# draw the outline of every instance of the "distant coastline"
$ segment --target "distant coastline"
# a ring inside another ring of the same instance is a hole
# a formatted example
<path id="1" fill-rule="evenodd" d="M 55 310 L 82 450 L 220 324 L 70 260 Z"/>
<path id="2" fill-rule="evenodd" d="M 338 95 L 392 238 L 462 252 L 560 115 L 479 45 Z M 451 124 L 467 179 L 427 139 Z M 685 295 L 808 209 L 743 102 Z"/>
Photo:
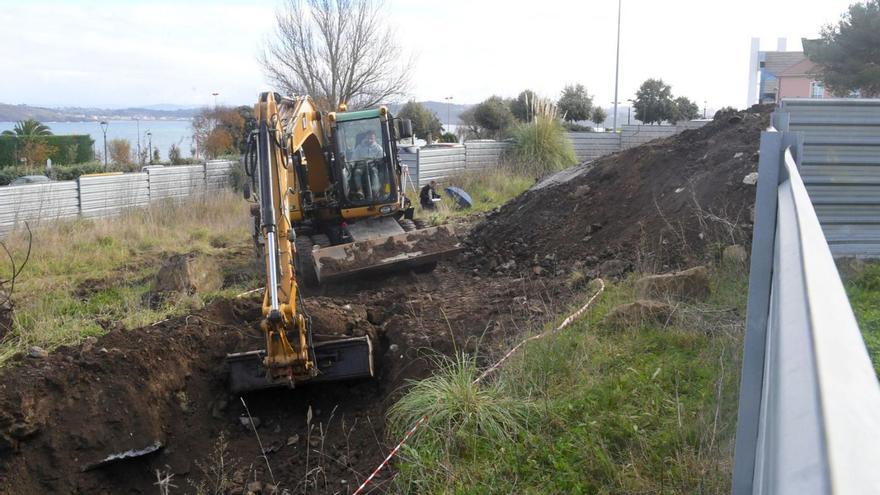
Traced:
<path id="1" fill-rule="evenodd" d="M 43 122 L 97 122 L 103 120 L 117 121 L 128 120 L 169 121 L 189 121 L 202 109 L 198 107 L 186 108 L 145 108 L 137 107 L 118 109 L 84 108 L 79 107 L 49 108 L 26 105 L 15 105 L 0 103 L 0 121 L 15 121 L 33 119 Z"/>

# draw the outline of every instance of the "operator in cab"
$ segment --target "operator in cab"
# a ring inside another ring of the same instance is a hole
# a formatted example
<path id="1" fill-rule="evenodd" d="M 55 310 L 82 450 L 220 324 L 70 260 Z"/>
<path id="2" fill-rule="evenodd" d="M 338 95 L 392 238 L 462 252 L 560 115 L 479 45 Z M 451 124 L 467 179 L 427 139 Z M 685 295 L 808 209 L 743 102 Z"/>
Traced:
<path id="1" fill-rule="evenodd" d="M 440 200 L 440 195 L 436 191 L 436 181 L 432 181 L 423 187 L 420 191 L 420 204 L 423 209 L 435 209 L 435 201 Z"/>
<path id="2" fill-rule="evenodd" d="M 381 145 L 376 142 L 376 135 L 375 131 L 369 131 L 362 136 L 358 144 L 353 151 L 353 160 L 356 164 L 353 173 L 356 197 L 364 198 L 367 193 L 371 199 L 377 197 L 380 193 L 382 186 L 376 164 L 368 162 L 372 160 L 382 159 L 384 156 L 384 151 Z"/>

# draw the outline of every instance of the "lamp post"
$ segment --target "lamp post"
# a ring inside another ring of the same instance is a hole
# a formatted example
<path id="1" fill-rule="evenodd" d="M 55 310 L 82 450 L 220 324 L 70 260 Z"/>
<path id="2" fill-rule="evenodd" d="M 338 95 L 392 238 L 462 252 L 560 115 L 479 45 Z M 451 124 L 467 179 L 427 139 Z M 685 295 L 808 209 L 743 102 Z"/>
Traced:
<path id="1" fill-rule="evenodd" d="M 704 104 L 703 119 L 705 120 L 707 117 L 707 100 L 704 100 Z"/>
<path id="2" fill-rule="evenodd" d="M 102 120 L 99 124 L 101 128 L 103 133 L 104 151 L 104 158 L 105 170 L 108 164 L 107 153 L 107 142 L 106 137 L 107 129 L 109 126 L 108 122 Z"/>
<path id="3" fill-rule="evenodd" d="M 135 118 L 136 123 L 137 127 L 137 137 L 138 135 L 137 144 L 137 161 L 139 165 L 143 165 L 141 158 L 141 144 L 139 126 L 139 119 Z"/>
<path id="4" fill-rule="evenodd" d="M 620 38 L 620 30 L 621 10 L 622 0 L 618 0 L 618 12 L 617 35 L 616 61 L 615 68 L 615 77 L 614 100 L 614 109 L 613 122 L 614 132 L 617 132 L 618 89 L 619 71 L 619 60 Z"/>
<path id="5" fill-rule="evenodd" d="M 219 92 L 212 92 L 212 96 L 214 97 L 214 109 L 218 108 L 217 107 L 217 97 L 219 94 Z"/>
<path id="6" fill-rule="evenodd" d="M 148 138 L 148 147 L 149 161 L 150 165 L 153 165 L 153 157 L 151 139 L 151 132 L 148 130 L 146 134 Z"/>
<path id="7" fill-rule="evenodd" d="M 451 124 L 450 113 L 450 103 L 453 98 L 452 96 L 448 96 L 443 99 L 446 100 L 447 106 L 447 132 L 452 132 L 449 128 L 450 124 Z"/>

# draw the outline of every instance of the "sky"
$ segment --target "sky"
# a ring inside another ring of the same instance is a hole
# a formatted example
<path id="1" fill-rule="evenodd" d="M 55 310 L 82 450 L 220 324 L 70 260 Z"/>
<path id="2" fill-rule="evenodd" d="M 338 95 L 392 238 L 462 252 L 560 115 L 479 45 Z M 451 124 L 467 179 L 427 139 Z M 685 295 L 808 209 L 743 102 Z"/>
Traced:
<path id="1" fill-rule="evenodd" d="M 212 104 L 216 92 L 219 105 L 254 104 L 259 93 L 272 88 L 256 58 L 274 31 L 274 13 L 284 0 L 112 1 L 0 0 L 0 45 L 5 48 L 0 64 L 0 103 L 47 106 L 122 107 L 162 104 L 201 106 Z M 583 83 L 598 105 L 611 106 L 614 96 L 615 49 L 617 2 L 590 0 L 491 1 L 487 0 L 386 0 L 386 19 L 414 64 L 408 98 L 441 101 L 450 95 L 455 103 L 476 103 L 494 94 L 511 98 L 527 87 L 554 100 L 566 84 Z M 764 50 L 774 50 L 778 36 L 788 38 L 788 50 L 800 50 L 800 38 L 817 36 L 822 26 L 837 21 L 851 0 L 622 0 L 619 84 L 619 100 L 625 104 L 645 78 L 661 78 L 671 85 L 675 96 L 686 96 L 711 109 L 729 105 L 741 107 L 746 103 L 750 38 L 760 36 Z"/>

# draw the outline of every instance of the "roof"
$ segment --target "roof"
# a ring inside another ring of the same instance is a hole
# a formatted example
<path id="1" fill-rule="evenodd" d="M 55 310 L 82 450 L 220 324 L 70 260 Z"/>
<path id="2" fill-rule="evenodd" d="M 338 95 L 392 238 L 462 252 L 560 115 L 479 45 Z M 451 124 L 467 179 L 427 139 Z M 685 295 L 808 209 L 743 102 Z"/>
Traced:
<path id="1" fill-rule="evenodd" d="M 787 77 L 810 76 L 813 74 L 816 67 L 815 63 L 808 59 L 805 59 L 777 74 L 777 77 Z"/>
<path id="2" fill-rule="evenodd" d="M 335 114 L 336 121 L 341 122 L 379 117 L 381 113 L 381 109 L 369 109 L 371 110 L 366 110 L 346 112 L 339 112 Z"/>
<path id="3" fill-rule="evenodd" d="M 781 74 L 785 70 L 806 59 L 803 52 L 784 52 L 772 51 L 770 52 L 765 52 L 764 64 L 763 69 L 775 75 Z"/>

